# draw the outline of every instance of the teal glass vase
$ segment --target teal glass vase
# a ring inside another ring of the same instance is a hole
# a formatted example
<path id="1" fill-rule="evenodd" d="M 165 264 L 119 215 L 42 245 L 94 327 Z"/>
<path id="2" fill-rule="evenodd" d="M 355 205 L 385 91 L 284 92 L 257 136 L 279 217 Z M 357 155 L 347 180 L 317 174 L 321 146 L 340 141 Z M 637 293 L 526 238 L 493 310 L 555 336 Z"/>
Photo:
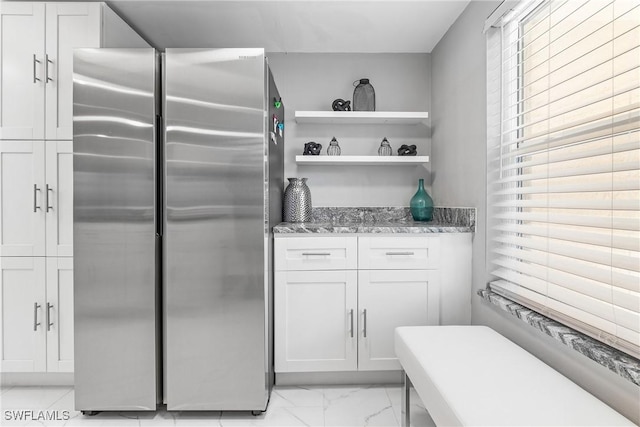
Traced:
<path id="1" fill-rule="evenodd" d="M 418 187 L 417 191 L 410 201 L 410 211 L 414 220 L 417 221 L 431 221 L 433 217 L 433 212 L 434 206 L 433 199 L 429 196 L 424 187 L 424 179 L 419 179 Z"/>

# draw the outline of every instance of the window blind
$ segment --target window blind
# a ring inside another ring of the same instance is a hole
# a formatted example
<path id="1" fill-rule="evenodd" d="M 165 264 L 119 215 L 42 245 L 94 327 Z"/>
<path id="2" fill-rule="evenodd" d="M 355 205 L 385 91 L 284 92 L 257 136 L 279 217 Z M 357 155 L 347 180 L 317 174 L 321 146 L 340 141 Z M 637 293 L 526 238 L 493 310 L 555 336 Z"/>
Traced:
<path id="1" fill-rule="evenodd" d="M 530 0 L 519 2 L 487 30 L 488 122 L 488 195 L 487 199 L 488 219 L 487 258 L 492 290 L 636 357 L 640 357 L 640 3 L 635 0 Z"/>

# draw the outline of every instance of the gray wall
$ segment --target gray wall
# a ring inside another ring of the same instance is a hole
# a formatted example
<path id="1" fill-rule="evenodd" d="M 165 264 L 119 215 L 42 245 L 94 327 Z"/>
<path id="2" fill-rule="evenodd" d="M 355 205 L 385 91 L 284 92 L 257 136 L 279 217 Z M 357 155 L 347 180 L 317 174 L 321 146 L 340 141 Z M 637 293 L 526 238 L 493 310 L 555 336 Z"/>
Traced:
<path id="1" fill-rule="evenodd" d="M 331 111 L 331 102 L 337 98 L 351 100 L 354 88 L 352 83 L 359 78 L 369 78 L 376 92 L 376 111 L 429 111 L 431 96 L 430 54 L 298 54 L 268 53 L 270 67 L 286 108 L 285 123 L 285 177 L 309 177 L 308 184 L 311 190 L 313 206 L 407 206 L 417 187 L 417 178 L 424 178 L 429 185 L 429 166 L 322 166 L 296 165 L 294 156 L 302 154 L 304 142 L 313 141 L 323 144 L 322 155 L 326 154 L 326 148 L 333 135 L 339 142 L 343 155 L 375 155 L 383 137 L 387 136 L 395 153 L 401 144 L 417 144 L 419 155 L 429 155 L 431 147 L 429 127 L 424 125 L 406 126 L 380 125 L 324 125 L 296 124 L 294 117 L 295 110 L 320 110 Z"/>
<path id="2" fill-rule="evenodd" d="M 507 314 L 499 312 L 476 295 L 478 289 L 485 287 L 488 277 L 485 254 L 486 194 L 486 60 L 485 37 L 482 33 L 484 22 L 500 1 L 472 1 L 432 52 L 432 155 L 433 189 L 436 205 L 453 206 L 475 206 L 478 210 L 478 222 L 473 244 L 473 268 L 472 323 L 488 325 L 529 351 L 617 410 L 637 424 L 640 420 L 640 389 L 612 372 Z"/>

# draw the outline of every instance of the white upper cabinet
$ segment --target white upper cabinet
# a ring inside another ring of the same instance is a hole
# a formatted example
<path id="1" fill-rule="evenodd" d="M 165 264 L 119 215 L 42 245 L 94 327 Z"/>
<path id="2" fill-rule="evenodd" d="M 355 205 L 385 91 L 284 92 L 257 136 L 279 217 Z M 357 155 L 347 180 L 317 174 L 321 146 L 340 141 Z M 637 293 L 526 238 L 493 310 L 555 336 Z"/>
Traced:
<path id="1" fill-rule="evenodd" d="M 0 2 L 0 35 L 2 43 L 0 43 L 0 139 L 44 139 L 45 93 L 44 62 L 45 58 L 45 5 L 41 3 Z"/>
<path id="2" fill-rule="evenodd" d="M 55 3 L 46 5 L 45 67 L 46 90 L 45 139 L 71 140 L 73 136 L 72 124 L 73 120 L 73 49 L 81 47 L 100 47 L 100 3 Z"/>
<path id="3" fill-rule="evenodd" d="M 0 140 L 72 140 L 73 115 L 72 76 L 73 70 L 73 49 L 84 47 L 92 48 L 105 47 L 148 47 L 147 43 L 103 3 L 91 2 L 64 3 L 0 2 L 0 61 L 1 65 L 0 82 Z"/>

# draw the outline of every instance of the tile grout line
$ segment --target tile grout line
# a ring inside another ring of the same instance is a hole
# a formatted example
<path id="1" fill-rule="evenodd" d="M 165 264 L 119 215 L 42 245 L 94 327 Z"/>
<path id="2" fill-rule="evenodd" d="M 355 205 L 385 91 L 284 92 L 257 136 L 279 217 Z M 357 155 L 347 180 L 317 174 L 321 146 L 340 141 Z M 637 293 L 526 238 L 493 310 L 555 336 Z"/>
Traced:
<path id="1" fill-rule="evenodd" d="M 399 426 L 400 426 L 400 421 L 396 413 L 396 411 L 394 407 L 393 402 L 389 393 L 389 389 L 388 387 L 384 387 L 386 393 L 390 403 L 392 412 L 396 421 L 396 425 Z"/>
<path id="2" fill-rule="evenodd" d="M 322 411 L 322 423 L 323 427 L 326 427 L 326 423 L 325 404 L 325 393 L 326 387 L 321 387 L 323 388 L 320 388 L 322 396 L 322 407 L 321 405 Z"/>
<path id="3" fill-rule="evenodd" d="M 48 406 L 47 409 L 51 408 L 54 405 L 69 394 L 73 391 L 73 390 L 72 386 L 69 390 L 57 399 Z"/>
<path id="4" fill-rule="evenodd" d="M 6 386 L 8 387 L 3 387 L 3 388 L 0 392 L 0 396 L 6 392 L 14 388 L 14 386 Z"/>

